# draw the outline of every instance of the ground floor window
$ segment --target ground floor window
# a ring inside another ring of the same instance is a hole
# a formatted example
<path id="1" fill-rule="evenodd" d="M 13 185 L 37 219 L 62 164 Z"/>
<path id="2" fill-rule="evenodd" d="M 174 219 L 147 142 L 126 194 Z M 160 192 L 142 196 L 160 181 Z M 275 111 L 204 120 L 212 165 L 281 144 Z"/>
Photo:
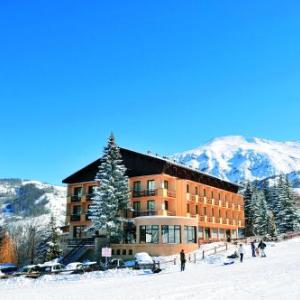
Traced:
<path id="1" fill-rule="evenodd" d="M 187 243 L 196 243 L 196 226 L 184 226 L 184 231 L 185 235 L 184 242 Z"/>
<path id="2" fill-rule="evenodd" d="M 224 229 L 219 229 L 219 237 L 220 239 L 224 239 L 225 237 L 225 233 Z"/>
<path id="3" fill-rule="evenodd" d="M 74 226 L 73 229 L 73 237 L 76 238 L 81 238 L 83 237 L 84 233 L 85 226 Z"/>
<path id="4" fill-rule="evenodd" d="M 170 243 L 179 244 L 181 241 L 181 226 L 179 225 L 162 225 L 162 242 L 165 243 L 172 244 Z"/>
<path id="5" fill-rule="evenodd" d="M 159 226 L 157 225 L 142 225 L 144 226 L 140 226 L 140 243 L 158 243 L 159 241 Z"/>
<path id="6" fill-rule="evenodd" d="M 198 229 L 198 236 L 199 238 L 203 238 L 204 236 L 203 231 L 203 227 L 199 226 Z"/>
<path id="7" fill-rule="evenodd" d="M 212 229 L 212 238 L 217 239 L 218 237 L 218 229 Z"/>
<path id="8" fill-rule="evenodd" d="M 245 236 L 245 229 L 241 228 L 239 228 L 238 231 L 238 238 L 244 238 Z"/>
<path id="9" fill-rule="evenodd" d="M 211 232 L 210 228 L 205 228 L 205 239 L 210 239 L 211 237 Z"/>

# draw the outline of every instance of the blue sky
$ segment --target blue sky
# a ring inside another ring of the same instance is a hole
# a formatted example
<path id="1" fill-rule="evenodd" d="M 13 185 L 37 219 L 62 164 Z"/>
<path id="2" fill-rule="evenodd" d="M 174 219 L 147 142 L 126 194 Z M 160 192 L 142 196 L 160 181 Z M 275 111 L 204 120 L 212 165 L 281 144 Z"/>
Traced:
<path id="1" fill-rule="evenodd" d="M 0 98 L 1 110 L 0 178 L 15 177 L 37 179 L 57 184 L 66 176 L 101 155 L 103 147 L 110 132 L 114 132 L 120 145 L 140 151 L 150 150 L 162 154 L 168 154 L 194 148 L 217 136 L 238 134 L 280 140 L 299 140 L 300 116 L 300 38 L 299 1 L 130 1 L 0 1 Z"/>

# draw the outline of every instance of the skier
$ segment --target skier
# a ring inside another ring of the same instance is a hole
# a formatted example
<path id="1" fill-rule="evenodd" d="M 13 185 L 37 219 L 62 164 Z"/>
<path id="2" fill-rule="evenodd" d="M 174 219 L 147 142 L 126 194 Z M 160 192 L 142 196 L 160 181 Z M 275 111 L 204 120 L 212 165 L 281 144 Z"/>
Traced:
<path id="1" fill-rule="evenodd" d="M 242 264 L 243 260 L 244 254 L 244 249 L 243 244 L 240 244 L 239 246 L 239 250 L 238 250 L 240 257 L 240 261 Z"/>
<path id="2" fill-rule="evenodd" d="M 256 241 L 255 240 L 251 242 L 252 257 L 256 257 L 256 252 L 255 249 L 256 251 L 255 243 Z"/>
<path id="3" fill-rule="evenodd" d="M 185 269 L 186 258 L 185 255 L 183 248 L 180 253 L 181 270 L 182 271 L 186 270 Z"/>
<path id="4" fill-rule="evenodd" d="M 261 240 L 259 244 L 258 243 L 258 247 L 261 251 L 261 257 L 266 257 L 265 251 L 266 245 L 262 240 Z"/>

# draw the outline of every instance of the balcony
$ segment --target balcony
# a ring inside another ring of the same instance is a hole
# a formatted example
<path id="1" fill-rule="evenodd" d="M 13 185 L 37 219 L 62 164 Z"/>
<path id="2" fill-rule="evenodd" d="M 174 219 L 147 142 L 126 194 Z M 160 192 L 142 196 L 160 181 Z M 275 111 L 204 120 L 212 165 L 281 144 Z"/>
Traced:
<path id="1" fill-rule="evenodd" d="M 71 198 L 71 202 L 80 202 L 81 200 L 81 195 L 72 195 Z"/>
<path id="2" fill-rule="evenodd" d="M 158 212 L 153 210 L 150 210 L 146 211 L 133 211 L 133 217 L 148 216 L 153 216 L 158 215 Z"/>
<path id="3" fill-rule="evenodd" d="M 157 189 L 153 189 L 155 190 L 145 190 L 137 191 L 133 190 L 132 193 L 132 197 L 134 198 L 141 197 L 152 196 L 156 196 L 157 194 Z"/>
<path id="4" fill-rule="evenodd" d="M 85 220 L 88 221 L 92 220 L 90 218 L 91 215 L 90 214 L 86 214 L 85 216 Z"/>
<path id="5" fill-rule="evenodd" d="M 80 221 L 81 217 L 81 215 L 79 214 L 73 214 L 70 216 L 70 220 L 73 221 Z"/>

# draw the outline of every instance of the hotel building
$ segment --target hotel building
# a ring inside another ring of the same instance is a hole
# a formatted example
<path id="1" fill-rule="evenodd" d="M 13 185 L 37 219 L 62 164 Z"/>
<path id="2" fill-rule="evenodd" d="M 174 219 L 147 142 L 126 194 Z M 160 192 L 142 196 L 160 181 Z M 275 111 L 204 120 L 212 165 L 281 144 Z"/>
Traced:
<path id="1" fill-rule="evenodd" d="M 128 211 L 126 217 L 128 221 L 125 225 L 124 236 L 112 241 L 112 246 L 113 255 L 128 257 L 138 252 L 147 252 L 151 255 L 171 255 L 180 252 L 181 248 L 188 252 L 197 249 L 199 244 L 213 241 L 233 239 L 243 236 L 244 226 L 244 203 L 243 198 L 238 192 L 239 186 L 190 168 L 171 160 L 153 155 L 140 153 L 126 149 L 120 148 L 121 155 L 129 177 L 130 199 L 132 209 Z M 91 202 L 93 187 L 97 184 L 94 179 L 102 160 L 98 159 L 62 181 L 68 186 L 66 223 L 65 230 L 69 246 L 83 249 L 92 248 L 92 237 L 87 234 L 86 229 L 90 223 L 88 209 Z"/>

